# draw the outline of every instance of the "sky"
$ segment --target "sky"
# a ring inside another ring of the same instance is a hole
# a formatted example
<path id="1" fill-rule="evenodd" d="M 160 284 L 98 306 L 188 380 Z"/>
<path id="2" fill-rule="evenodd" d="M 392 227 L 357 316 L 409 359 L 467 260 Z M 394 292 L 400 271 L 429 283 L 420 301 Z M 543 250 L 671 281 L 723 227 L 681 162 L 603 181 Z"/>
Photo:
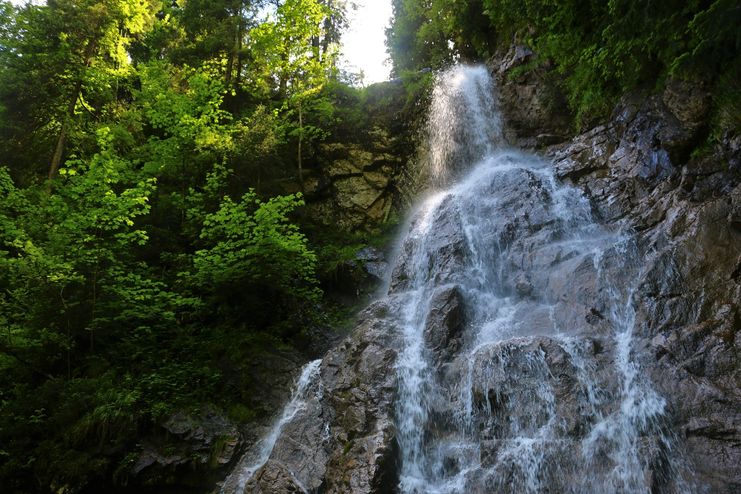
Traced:
<path id="1" fill-rule="evenodd" d="M 364 85 L 388 80 L 391 67 L 386 61 L 388 57 L 385 45 L 385 29 L 390 22 L 392 13 L 391 0 L 354 0 L 358 5 L 358 9 L 350 14 L 350 25 L 342 40 L 343 47 L 342 51 L 346 64 L 346 68 L 352 72 L 362 70 L 364 74 Z"/>
<path id="2" fill-rule="evenodd" d="M 347 31 L 343 37 L 343 56 L 345 68 L 351 72 L 362 71 L 364 75 L 363 84 L 369 84 L 389 80 L 390 64 L 386 62 L 388 56 L 385 45 L 385 29 L 389 24 L 392 13 L 391 0 L 355 0 L 358 9 L 349 13 L 350 23 Z M 27 0 L 10 0 L 17 5 L 25 4 Z M 32 3 L 42 3 L 42 0 L 36 0 Z"/>

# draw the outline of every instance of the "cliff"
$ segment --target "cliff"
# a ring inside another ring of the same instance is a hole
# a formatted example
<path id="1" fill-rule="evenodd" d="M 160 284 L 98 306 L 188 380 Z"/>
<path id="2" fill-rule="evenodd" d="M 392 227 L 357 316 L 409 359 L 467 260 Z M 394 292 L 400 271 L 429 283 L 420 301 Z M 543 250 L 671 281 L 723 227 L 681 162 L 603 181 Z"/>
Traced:
<path id="1" fill-rule="evenodd" d="M 628 358 L 661 399 L 661 420 L 641 427 L 632 447 L 647 459 L 640 482 L 662 493 L 694 488 L 702 492 L 736 492 L 741 486 L 741 414 L 739 351 L 741 344 L 741 137 L 725 133 L 711 145 L 707 143 L 709 96 L 700 85 L 673 80 L 660 94 L 627 94 L 608 122 L 574 136 L 557 90 L 543 71 L 510 77 L 511 71 L 533 54 L 515 47 L 489 64 L 498 82 L 508 141 L 535 150 L 549 161 L 554 177 L 581 190 L 602 230 L 630 232 L 633 252 L 624 254 L 639 262 L 626 269 L 619 250 L 604 247 L 611 258 L 599 269 L 588 253 L 554 251 L 530 260 L 549 274 L 546 283 L 533 273 L 514 271 L 502 282 L 512 297 L 525 302 L 540 295 L 552 301 L 559 312 L 554 318 L 588 344 L 590 365 L 598 369 L 591 382 L 608 395 L 620 395 L 620 388 L 603 369 L 612 365 L 620 350 L 611 346 L 608 295 L 599 280 L 606 274 L 623 283 L 631 310 Z M 410 289 L 417 246 L 413 231 L 400 252 L 388 297 L 363 312 L 352 335 L 327 355 L 321 365 L 315 402 L 296 416 L 281 435 L 269 459 L 248 482 L 244 492 L 392 492 L 399 483 L 402 442 L 407 441 L 396 401 L 410 398 L 399 379 L 403 334 L 393 314 L 402 311 L 401 295 Z M 587 441 L 585 434 L 595 418 L 583 413 L 583 363 L 556 337 L 537 335 L 507 340 L 476 355 L 472 377 L 472 404 L 486 409 L 489 418 L 476 425 L 482 435 L 480 465 L 495 467 L 503 445 L 493 438 L 508 434 L 499 421 L 528 423 L 550 406 L 537 385 L 527 385 L 535 372 L 553 392 L 560 431 L 570 441 Z M 469 240 L 454 225 L 457 206 L 444 203 L 436 210 L 435 226 L 425 244 L 435 288 L 422 303 L 423 340 L 441 382 L 466 373 L 463 327 L 472 313 L 470 300 L 463 296 L 461 274 Z M 558 238 L 564 232 L 538 205 L 556 196 L 545 179 L 529 173 L 525 185 L 506 182 L 490 193 L 532 202 L 524 217 L 499 204 L 490 213 L 502 219 L 501 239 L 517 252 L 536 252 L 544 238 Z M 431 410 L 423 440 L 444 439 L 456 429 L 453 410 Z M 582 467 L 562 459 L 556 490 L 586 485 L 584 479 L 570 477 Z M 529 325 L 544 324 L 536 310 L 521 314 Z M 610 460 L 597 460 L 595 474 L 609 476 Z M 443 469 L 455 472 L 463 468 L 450 457 Z M 475 485 L 495 487 L 497 479 L 482 477 Z M 615 411 L 603 403 L 593 413 L 609 415 Z M 524 396 L 532 396 L 522 408 L 512 407 Z M 681 468 L 672 463 L 675 456 L 683 458 Z M 670 478 L 680 468 L 682 479 Z"/>

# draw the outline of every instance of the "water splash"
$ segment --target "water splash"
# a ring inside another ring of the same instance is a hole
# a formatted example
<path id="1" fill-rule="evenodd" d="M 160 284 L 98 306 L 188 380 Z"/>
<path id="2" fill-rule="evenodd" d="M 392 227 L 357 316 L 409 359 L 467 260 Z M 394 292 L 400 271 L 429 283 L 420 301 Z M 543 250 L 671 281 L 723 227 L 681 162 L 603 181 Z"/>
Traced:
<path id="1" fill-rule="evenodd" d="M 634 354 L 632 336 L 638 324 L 633 300 L 642 265 L 630 233 L 601 226 L 592 218 L 589 201 L 578 190 L 558 183 L 548 163 L 531 154 L 504 148 L 491 79 L 483 67 L 457 67 L 441 75 L 433 94 L 430 122 L 430 165 L 437 184 L 455 184 L 428 197 L 420 207 L 401 248 L 390 291 L 404 301 L 399 316 L 404 342 L 396 367 L 399 383 L 396 418 L 401 455 L 400 491 L 406 493 L 563 492 L 650 492 L 658 485 L 667 492 L 692 490 L 678 480 L 681 461 L 673 457 L 672 442 L 664 429 L 665 402 L 642 375 Z M 465 325 L 456 348 L 446 357 L 436 352 L 426 335 L 434 298 L 442 290 L 455 291 L 465 303 Z"/>

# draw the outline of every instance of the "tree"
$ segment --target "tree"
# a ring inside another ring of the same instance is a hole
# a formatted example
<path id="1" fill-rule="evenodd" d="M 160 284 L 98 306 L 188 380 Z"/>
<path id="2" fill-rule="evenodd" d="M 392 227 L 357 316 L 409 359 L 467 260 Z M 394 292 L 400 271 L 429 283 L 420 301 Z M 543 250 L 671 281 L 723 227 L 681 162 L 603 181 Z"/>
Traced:
<path id="1" fill-rule="evenodd" d="M 155 0 L 51 0 L 44 6 L 29 5 L 19 10 L 12 28 L 9 47 L 3 51 L 3 77 L 7 82 L 1 85 L 6 88 L 1 97 L 3 102 L 16 96 L 19 86 L 24 83 L 31 87 L 40 83 L 42 87 L 33 89 L 33 98 L 24 102 L 37 123 L 36 128 L 56 135 L 47 173 L 49 180 L 56 176 L 63 159 L 67 143 L 77 127 L 81 114 L 93 120 L 99 119 L 106 104 L 117 99 L 117 83 L 131 71 L 127 49 L 133 38 L 143 33 L 154 20 Z"/>
<path id="2" fill-rule="evenodd" d="M 184 32 L 184 36 L 179 45 L 174 48 L 172 55 L 173 61 L 196 66 L 210 60 L 217 62 L 223 75 L 225 87 L 231 90 L 240 89 L 243 67 L 248 53 L 245 47 L 245 39 L 249 30 L 258 24 L 258 20 L 261 10 L 265 8 L 266 0 L 190 0 L 181 7 L 168 8 L 168 12 L 172 13 L 179 22 Z"/>
<path id="3" fill-rule="evenodd" d="M 250 50 L 262 54 L 251 85 L 264 93 L 277 92 L 277 96 L 285 102 L 284 106 L 289 118 L 294 117 L 297 141 L 296 159 L 300 186 L 303 190 L 303 141 L 321 134 L 317 128 L 307 127 L 304 120 L 305 110 L 310 101 L 320 94 L 322 88 L 334 70 L 337 53 L 331 40 L 337 37 L 337 32 L 323 30 L 324 25 L 339 26 L 340 22 L 329 20 L 340 15 L 336 10 L 340 5 L 328 5 L 315 0 L 287 0 L 277 7 L 274 18 L 252 29 L 250 33 Z"/>
<path id="4" fill-rule="evenodd" d="M 278 295 L 271 297 L 292 308 L 295 313 L 308 303 L 317 303 L 319 292 L 315 285 L 316 256 L 308 247 L 306 238 L 287 217 L 295 208 L 303 205 L 300 195 L 278 196 L 264 202 L 260 201 L 253 191 L 249 191 L 236 203 L 226 195 L 216 212 L 206 215 L 200 237 L 206 244 L 206 248 L 196 251 L 194 258 L 194 278 L 198 284 L 213 293 L 230 293 L 236 291 L 263 300 L 253 308 L 264 307 L 264 295 L 270 292 Z"/>

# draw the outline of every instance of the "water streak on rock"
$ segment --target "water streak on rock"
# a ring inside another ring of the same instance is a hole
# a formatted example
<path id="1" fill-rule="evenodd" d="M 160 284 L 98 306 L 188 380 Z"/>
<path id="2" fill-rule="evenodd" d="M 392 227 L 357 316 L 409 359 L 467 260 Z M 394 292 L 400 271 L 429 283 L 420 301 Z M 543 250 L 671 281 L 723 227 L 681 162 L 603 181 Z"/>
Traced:
<path id="1" fill-rule="evenodd" d="M 221 492 L 243 492 L 248 481 L 268 460 L 283 429 L 295 416 L 301 410 L 306 406 L 307 393 L 317 377 L 320 370 L 321 358 L 308 363 L 303 367 L 295 385 L 291 398 L 282 411 L 281 415 L 275 422 L 268 432 L 240 461 L 239 465 L 225 482 Z"/>

